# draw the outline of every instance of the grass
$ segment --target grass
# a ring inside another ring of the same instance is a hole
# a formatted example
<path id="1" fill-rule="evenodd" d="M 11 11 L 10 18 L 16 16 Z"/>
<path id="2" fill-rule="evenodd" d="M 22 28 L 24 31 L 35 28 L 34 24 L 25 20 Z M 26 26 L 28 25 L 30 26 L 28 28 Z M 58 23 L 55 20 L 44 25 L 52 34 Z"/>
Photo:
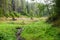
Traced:
<path id="1" fill-rule="evenodd" d="M 17 22 L 17 23 L 12 21 L 10 22 L 4 22 L 0 23 L 0 40 L 16 40 L 16 31 L 17 33 L 16 27 L 22 27 L 23 29 L 21 36 L 22 37 L 26 39 L 24 40 L 60 40 L 60 28 L 56 27 L 52 27 L 51 24 L 45 23 L 44 21 L 40 20 L 40 21 L 29 23 L 31 24 L 24 24 L 21 22 Z M 22 23 L 22 24 L 21 25 L 21 23 Z"/>
<path id="2" fill-rule="evenodd" d="M 52 24 L 48 24 L 43 21 L 38 21 L 40 22 L 33 23 L 29 25 L 25 26 L 24 30 L 22 34 L 23 37 L 27 39 L 25 40 L 56 40 L 55 37 L 57 37 L 58 32 L 59 33 L 55 28 L 50 25 Z M 60 40 L 60 38 L 58 39 Z"/>

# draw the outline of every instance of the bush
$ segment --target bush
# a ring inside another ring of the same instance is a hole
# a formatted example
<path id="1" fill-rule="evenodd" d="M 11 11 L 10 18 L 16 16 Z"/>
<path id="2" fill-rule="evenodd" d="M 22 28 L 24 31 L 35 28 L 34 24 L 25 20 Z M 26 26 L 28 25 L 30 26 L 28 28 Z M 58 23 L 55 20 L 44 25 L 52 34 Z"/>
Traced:
<path id="1" fill-rule="evenodd" d="M 33 23 L 24 27 L 24 31 L 22 33 L 22 37 L 26 39 L 27 40 L 55 40 L 55 36 L 56 37 L 58 33 L 57 30 L 50 25 L 43 22 L 36 22 L 38 23 Z"/>
<path id="2" fill-rule="evenodd" d="M 5 30 L 7 29 L 3 30 L 0 29 L 0 40 L 16 40 L 15 32 L 10 29 L 8 30 L 9 29 Z"/>

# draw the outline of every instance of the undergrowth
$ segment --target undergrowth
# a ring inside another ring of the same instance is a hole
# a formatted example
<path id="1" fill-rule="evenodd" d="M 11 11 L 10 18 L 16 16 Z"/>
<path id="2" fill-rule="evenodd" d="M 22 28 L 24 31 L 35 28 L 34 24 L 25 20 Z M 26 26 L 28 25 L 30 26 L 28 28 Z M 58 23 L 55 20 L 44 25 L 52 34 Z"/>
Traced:
<path id="1" fill-rule="evenodd" d="M 50 25 L 52 24 L 44 23 L 46 22 L 39 20 L 41 21 L 35 22 L 33 22 L 29 24 L 25 25 L 24 24 L 22 25 L 15 23 L 12 22 L 8 23 L 0 23 L 0 40 L 16 40 L 16 32 L 17 32 L 16 28 L 18 27 L 22 27 L 23 29 L 22 34 L 21 32 L 21 37 L 25 38 L 25 40 L 60 40 L 60 31 L 57 30 L 60 29 L 60 28 L 57 28 Z"/>

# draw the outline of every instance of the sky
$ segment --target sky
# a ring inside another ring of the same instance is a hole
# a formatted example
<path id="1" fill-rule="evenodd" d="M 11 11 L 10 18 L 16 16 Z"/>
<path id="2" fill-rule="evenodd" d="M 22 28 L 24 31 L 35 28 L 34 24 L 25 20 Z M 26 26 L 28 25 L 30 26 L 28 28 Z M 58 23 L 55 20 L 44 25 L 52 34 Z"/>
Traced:
<path id="1" fill-rule="evenodd" d="M 29 3 L 33 2 L 44 3 L 44 0 L 37 0 L 33 1 L 29 0 L 25 0 L 29 2 Z"/>
<path id="2" fill-rule="evenodd" d="M 36 2 L 46 4 L 46 3 L 49 4 L 50 2 L 50 0 L 47 0 L 49 2 L 45 2 L 46 0 L 37 0 L 33 1 L 29 0 L 25 0 L 29 2 L 29 3 Z"/>

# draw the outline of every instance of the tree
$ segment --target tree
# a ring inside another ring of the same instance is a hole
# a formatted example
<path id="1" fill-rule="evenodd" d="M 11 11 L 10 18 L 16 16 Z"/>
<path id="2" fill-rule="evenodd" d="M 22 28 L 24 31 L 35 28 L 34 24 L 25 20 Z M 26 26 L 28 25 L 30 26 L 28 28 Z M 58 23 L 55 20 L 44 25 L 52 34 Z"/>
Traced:
<path id="1" fill-rule="evenodd" d="M 45 5 L 41 3 L 39 4 L 38 5 L 39 12 L 38 16 L 43 16 L 44 14 Z"/>
<path id="2" fill-rule="evenodd" d="M 59 3 L 60 5 L 60 0 L 54 0 L 55 2 L 55 4 L 54 9 L 55 7 L 54 14 L 53 15 L 49 17 L 49 21 L 53 23 L 53 25 L 60 26 L 60 7 Z"/>
<path id="3" fill-rule="evenodd" d="M 7 10 L 8 6 L 8 1 L 6 0 L 0 0 L 0 17 L 5 16 L 6 16 L 6 12 L 9 10 Z"/>
<path id="4" fill-rule="evenodd" d="M 56 1 L 55 12 L 55 17 L 54 15 L 55 21 L 53 22 L 56 22 L 52 24 L 59 25 L 60 25 L 60 0 L 56 0 L 55 3 Z"/>

